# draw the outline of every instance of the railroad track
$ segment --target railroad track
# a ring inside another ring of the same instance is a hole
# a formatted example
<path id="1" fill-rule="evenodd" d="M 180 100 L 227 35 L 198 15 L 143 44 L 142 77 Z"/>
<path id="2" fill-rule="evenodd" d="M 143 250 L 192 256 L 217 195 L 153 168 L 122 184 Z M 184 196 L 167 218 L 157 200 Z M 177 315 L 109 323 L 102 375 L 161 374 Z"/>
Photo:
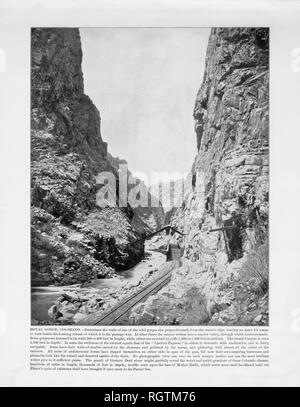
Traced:
<path id="1" fill-rule="evenodd" d="M 119 303 L 107 312 L 97 312 L 91 315 L 82 321 L 79 322 L 78 325 L 113 325 L 123 316 L 131 309 L 137 304 L 150 295 L 158 291 L 165 285 L 170 281 L 172 273 L 173 268 L 177 265 L 178 261 L 171 261 L 166 263 L 160 273 L 160 276 L 154 281 L 150 283 Z"/>

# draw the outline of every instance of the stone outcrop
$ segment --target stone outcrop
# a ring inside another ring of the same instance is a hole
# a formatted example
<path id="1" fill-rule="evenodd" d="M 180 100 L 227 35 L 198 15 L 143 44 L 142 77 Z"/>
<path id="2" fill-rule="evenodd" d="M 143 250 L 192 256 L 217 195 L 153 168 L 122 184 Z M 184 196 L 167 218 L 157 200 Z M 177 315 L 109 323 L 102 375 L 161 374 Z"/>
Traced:
<path id="1" fill-rule="evenodd" d="M 227 249 L 231 261 L 240 258 L 251 242 L 259 240 L 261 234 L 267 234 L 268 211 L 269 137 L 268 131 L 269 95 L 269 56 L 268 29 L 261 28 L 212 28 L 207 51 L 204 78 L 197 96 L 194 113 L 198 152 L 192 167 L 192 191 L 186 195 L 185 202 L 173 218 L 175 224 L 183 229 L 187 235 L 185 243 L 187 257 L 197 260 L 214 253 L 214 251 Z M 208 236 L 207 232 L 210 227 L 220 227 L 225 226 L 239 225 L 247 232 L 240 234 L 233 231 L 225 233 L 225 241 L 218 232 Z"/>
<path id="2" fill-rule="evenodd" d="M 84 94 L 83 77 L 81 66 L 82 54 L 79 30 L 71 28 L 33 28 L 31 39 L 31 147 L 32 227 L 32 285 L 54 284 L 61 285 L 85 282 L 97 277 L 101 278 L 113 275 L 115 269 L 125 269 L 135 264 L 142 258 L 144 251 L 143 241 L 135 242 L 140 235 L 132 224 L 134 213 L 131 207 L 120 209 L 116 207 L 102 209 L 96 206 L 97 184 L 96 175 L 102 171 L 113 171 L 117 178 L 117 172 L 107 158 L 107 145 L 102 139 L 100 131 L 100 117 L 99 112 L 88 96 Z"/>
<path id="3" fill-rule="evenodd" d="M 53 29 L 41 28 L 33 28 L 32 33 L 32 39 L 31 70 L 32 74 L 31 91 L 32 124 L 34 154 L 33 158 L 42 158 L 43 152 L 47 153 L 47 147 L 51 147 L 59 154 L 64 155 L 70 153 L 77 154 L 85 158 L 91 168 L 98 170 L 102 168 L 105 161 L 107 150 L 107 144 L 102 140 L 100 132 L 100 114 L 88 96 L 84 95 L 83 76 L 81 68 L 82 54 L 79 30 L 70 28 L 57 28 Z M 37 146 L 41 149 L 46 151 L 37 150 Z"/>

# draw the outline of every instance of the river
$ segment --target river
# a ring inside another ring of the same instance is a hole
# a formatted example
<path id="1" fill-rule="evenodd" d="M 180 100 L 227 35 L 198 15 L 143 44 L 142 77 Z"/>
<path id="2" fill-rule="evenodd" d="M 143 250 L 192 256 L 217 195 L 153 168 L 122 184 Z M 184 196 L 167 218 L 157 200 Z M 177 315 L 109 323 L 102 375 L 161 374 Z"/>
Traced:
<path id="1" fill-rule="evenodd" d="M 116 290 L 123 284 L 121 283 L 125 280 L 133 283 L 138 281 L 148 272 L 152 269 L 159 268 L 166 260 L 166 256 L 159 252 L 150 250 L 146 250 L 144 259 L 134 267 L 125 271 L 116 272 L 116 277 L 107 279 L 95 279 L 90 283 L 86 283 L 81 287 L 95 289 L 99 290 L 99 295 L 103 290 L 112 289 Z M 31 315 L 32 319 L 40 321 L 49 320 L 48 311 L 51 306 L 55 303 L 56 299 L 60 296 L 63 291 L 70 291 L 78 289 L 81 286 L 77 284 L 76 285 L 62 286 L 50 286 L 32 287 L 31 292 Z"/>

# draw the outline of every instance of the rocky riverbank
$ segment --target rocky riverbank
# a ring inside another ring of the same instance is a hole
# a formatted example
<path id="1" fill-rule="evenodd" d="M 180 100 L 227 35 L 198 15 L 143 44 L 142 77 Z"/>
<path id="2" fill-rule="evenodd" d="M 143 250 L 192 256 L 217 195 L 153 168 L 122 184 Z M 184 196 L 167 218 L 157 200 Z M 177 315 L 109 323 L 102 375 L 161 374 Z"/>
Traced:
<path id="1" fill-rule="evenodd" d="M 146 325 L 151 324 L 154 318 L 157 325 L 167 325 L 171 324 L 180 325 L 267 325 L 269 320 L 268 309 L 268 292 L 264 290 L 258 275 L 247 275 L 249 261 L 247 257 L 228 263 L 225 253 L 219 253 L 216 259 L 216 268 L 206 267 L 201 267 L 196 263 L 186 259 L 182 266 L 173 270 L 171 282 L 154 295 L 150 297 L 143 303 L 132 309 L 131 318 L 135 320 L 137 325 Z"/>
<path id="2" fill-rule="evenodd" d="M 51 287 L 49 287 L 49 293 L 52 299 L 47 312 L 47 318 L 37 319 L 39 315 L 39 309 L 33 309 L 33 315 L 32 324 L 73 324 L 79 322 L 95 312 L 100 313 L 108 310 L 122 300 L 149 283 L 157 277 L 160 268 L 165 261 L 165 255 L 157 251 L 153 252 L 147 244 L 145 257 L 140 263 L 131 269 L 119 272 L 109 279 L 93 280 L 89 283 L 71 285 L 66 287 L 60 287 L 55 298 L 53 298 Z M 36 307 L 40 306 L 35 297 L 32 306 L 36 303 Z M 45 294 L 44 291 L 40 293 L 41 300 Z M 39 295 L 34 291 L 33 296 Z"/>

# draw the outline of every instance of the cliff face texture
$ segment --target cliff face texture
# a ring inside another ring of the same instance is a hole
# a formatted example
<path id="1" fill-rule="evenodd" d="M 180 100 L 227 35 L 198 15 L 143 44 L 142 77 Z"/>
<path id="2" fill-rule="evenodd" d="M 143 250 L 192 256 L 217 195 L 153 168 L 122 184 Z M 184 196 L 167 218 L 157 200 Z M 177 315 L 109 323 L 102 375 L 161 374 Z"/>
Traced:
<path id="1" fill-rule="evenodd" d="M 135 187 L 144 192 L 144 193 L 147 198 L 148 206 L 139 206 L 133 208 L 133 217 L 131 223 L 135 229 L 143 233 L 150 233 L 161 228 L 164 223 L 164 210 L 160 200 L 150 193 L 151 189 L 148 189 L 144 183 L 140 180 L 134 177 L 128 169 L 127 176 L 127 188 L 128 194 L 133 191 Z M 117 157 L 113 157 L 110 153 L 107 153 L 107 160 L 112 167 L 117 171 L 121 169 L 121 165 L 129 167 L 126 160 Z M 155 203 L 152 206 L 151 203 Z"/>
<path id="2" fill-rule="evenodd" d="M 184 227 L 187 234 L 186 245 L 186 253 L 189 258 L 197 260 L 214 249 L 227 249 L 231 261 L 240 257 L 252 241 L 260 239 L 260 234 L 266 232 L 268 216 L 269 134 L 268 133 L 269 63 L 268 29 L 244 28 L 217 28 L 212 30 L 208 45 L 204 78 L 196 99 L 194 114 L 198 153 L 192 168 L 192 191 L 187 196 L 183 207 L 177 212 L 176 223 Z M 225 242 L 219 238 L 219 233 L 211 233 L 207 239 L 207 230 L 211 227 L 233 226 L 237 225 L 247 230 L 247 234 L 228 230 L 225 235 Z"/>
<path id="3" fill-rule="evenodd" d="M 140 236 L 131 224 L 135 212 L 129 207 L 122 210 L 115 208 L 102 209 L 97 207 L 96 202 L 97 187 L 96 176 L 100 171 L 107 170 L 117 173 L 107 158 L 107 144 L 102 140 L 100 132 L 100 114 L 90 99 L 84 92 L 81 66 L 82 54 L 79 30 L 70 28 L 64 29 L 36 28 L 32 30 L 31 79 L 32 92 L 31 97 L 31 140 L 32 232 L 32 284 L 69 284 L 87 281 L 93 278 L 109 276 L 114 272 L 114 268 L 123 269 L 131 266 L 141 259 L 144 250 L 142 242 L 131 244 Z"/>
<path id="4" fill-rule="evenodd" d="M 269 43 L 268 28 L 213 28 L 208 42 L 204 78 L 197 95 L 194 112 L 196 138 L 198 151 L 186 184 L 184 202 L 180 209 L 172 210 L 170 222 L 186 234 L 184 238 L 176 237 L 185 248 L 185 265 L 174 273 L 170 284 L 155 296 L 147 300 L 145 307 L 150 313 L 162 307 L 171 310 L 157 317 L 189 325 L 205 323 L 218 324 L 266 324 L 268 319 L 268 199 L 269 153 L 268 113 L 269 109 Z M 139 322 L 143 322 L 143 311 Z"/>

